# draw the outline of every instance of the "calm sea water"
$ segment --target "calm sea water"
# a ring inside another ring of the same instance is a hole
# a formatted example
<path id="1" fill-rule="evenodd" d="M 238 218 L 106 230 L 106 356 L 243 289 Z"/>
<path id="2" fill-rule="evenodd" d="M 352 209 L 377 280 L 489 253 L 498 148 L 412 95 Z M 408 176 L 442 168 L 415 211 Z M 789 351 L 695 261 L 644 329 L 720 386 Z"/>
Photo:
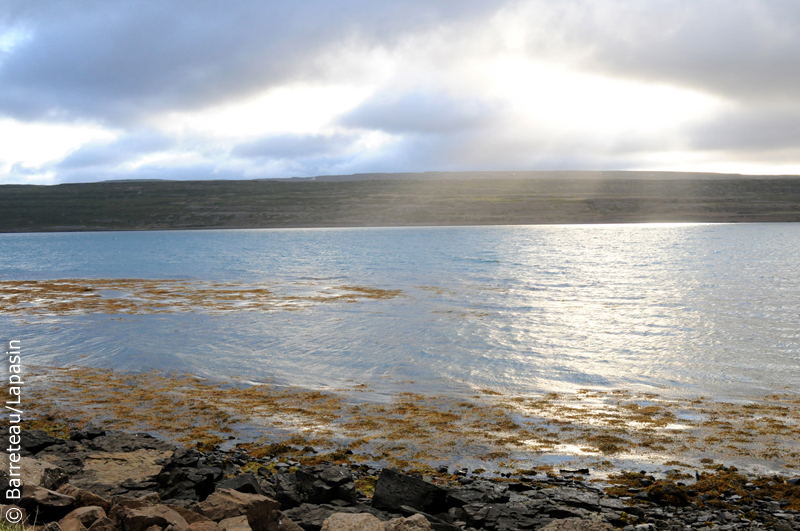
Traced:
<path id="1" fill-rule="evenodd" d="M 255 230 L 30 234 L 0 234 L 0 279 L 115 278 L 191 279 L 250 283 L 357 285 L 403 290 L 403 297 L 350 304 L 321 304 L 296 312 L 199 312 L 147 315 L 0 316 L 3 339 L 22 339 L 28 364 L 87 365 L 133 371 L 154 369 L 187 371 L 214 378 L 229 377 L 321 388 L 367 383 L 381 394 L 405 390 L 459 395 L 481 387 L 519 395 L 584 388 L 648 390 L 667 395 L 743 398 L 775 392 L 800 393 L 800 224 L 682 225 L 631 225 Z"/>

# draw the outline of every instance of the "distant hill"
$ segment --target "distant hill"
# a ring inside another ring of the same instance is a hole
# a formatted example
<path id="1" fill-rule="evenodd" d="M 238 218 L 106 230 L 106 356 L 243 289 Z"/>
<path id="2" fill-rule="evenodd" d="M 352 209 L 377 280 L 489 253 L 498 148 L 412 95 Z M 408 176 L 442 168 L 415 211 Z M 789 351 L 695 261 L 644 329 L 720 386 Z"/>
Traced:
<path id="1" fill-rule="evenodd" d="M 701 172 L 636 171 L 466 171 L 464 172 L 433 172 L 411 173 L 372 173 L 345 175 L 327 175 L 315 177 L 296 177 L 292 179 L 328 182 L 357 181 L 372 180 L 436 180 L 533 179 L 544 180 L 559 179 L 600 180 L 732 180 L 741 179 L 766 179 L 800 177 L 800 176 L 750 175 Z"/>
<path id="2" fill-rule="evenodd" d="M 209 181 L 182 181 L 134 180 L 48 186 L 0 185 L 0 232 L 308 227 L 603 223 L 660 222 L 731 222 L 800 221 L 800 178 L 793 176 L 756 176 L 663 172 L 435 172 L 416 174 L 368 174 L 275 180 Z"/>

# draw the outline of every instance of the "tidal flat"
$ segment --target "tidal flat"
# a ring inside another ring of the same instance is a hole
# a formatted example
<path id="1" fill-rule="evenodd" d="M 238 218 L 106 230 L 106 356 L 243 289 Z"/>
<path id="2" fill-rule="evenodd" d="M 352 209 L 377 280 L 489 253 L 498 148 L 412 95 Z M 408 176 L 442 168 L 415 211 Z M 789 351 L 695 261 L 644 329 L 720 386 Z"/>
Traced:
<path id="1" fill-rule="evenodd" d="M 444 465 L 481 470 L 489 476 L 564 468 L 591 468 L 594 474 L 607 474 L 622 470 L 672 470 L 679 474 L 731 464 L 749 473 L 796 475 L 800 464 L 800 397 L 776 394 L 744 402 L 721 402 L 700 397 L 682 400 L 620 390 L 611 391 L 583 390 L 575 393 L 510 396 L 487 389 L 466 397 L 436 396 L 402 393 L 389 397 L 373 397 L 369 385 L 357 384 L 345 389 L 312 390 L 246 382 L 241 380 L 211 381 L 193 375 L 152 372 L 135 374 L 83 367 L 37 367 L 27 373 L 29 401 L 36 404 L 35 417 L 28 420 L 28 429 L 43 429 L 56 436 L 68 436 L 68 430 L 92 425 L 129 431 L 143 431 L 203 450 L 237 447 L 255 457 L 286 457 L 305 464 L 332 461 L 396 467 L 406 470 L 430 471 Z"/>

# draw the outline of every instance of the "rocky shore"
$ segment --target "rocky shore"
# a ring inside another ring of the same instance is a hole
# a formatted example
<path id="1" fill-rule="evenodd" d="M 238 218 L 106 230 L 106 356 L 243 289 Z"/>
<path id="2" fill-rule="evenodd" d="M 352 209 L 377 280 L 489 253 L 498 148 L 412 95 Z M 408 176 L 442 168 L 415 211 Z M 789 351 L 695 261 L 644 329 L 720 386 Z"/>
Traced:
<path id="1" fill-rule="evenodd" d="M 800 529 L 800 486 L 797 478 L 743 476 L 734 469 L 721 466 L 697 473 L 693 479 L 667 473 L 663 479 L 634 471 L 603 479 L 593 478 L 591 469 L 577 470 L 491 477 L 479 471 L 441 469 L 427 476 L 390 468 L 380 470 L 341 459 L 306 465 L 264 450 L 257 456 L 245 449 L 203 451 L 179 447 L 148 435 L 89 429 L 72 432 L 69 440 L 53 437 L 40 430 L 23 432 L 20 465 L 24 486 L 17 497 L 4 489 L 2 513 L 11 523 L 20 515 L 25 526 L 44 531 L 338 531 L 354 530 L 397 531 L 521 530 L 580 531 L 622 529 L 626 531 L 713 529 L 774 529 L 780 531 Z M 9 455 L 4 453 L 1 472 L 4 488 L 8 485 Z"/>

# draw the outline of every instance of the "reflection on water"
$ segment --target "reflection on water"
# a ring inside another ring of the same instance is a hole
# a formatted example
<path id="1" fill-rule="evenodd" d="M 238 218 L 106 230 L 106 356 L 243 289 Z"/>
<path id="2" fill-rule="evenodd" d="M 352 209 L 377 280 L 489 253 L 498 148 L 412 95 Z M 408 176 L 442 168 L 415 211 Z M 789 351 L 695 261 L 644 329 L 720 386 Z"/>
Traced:
<path id="1" fill-rule="evenodd" d="M 519 395 L 551 390 L 574 390 L 582 387 L 652 389 L 662 394 L 734 397 L 798 391 L 800 365 L 800 224 L 756 224 L 752 225 L 652 225 L 266 230 L 0 235 L 0 255 L 5 257 L 1 281 L 75 278 L 164 279 L 252 285 L 298 285 L 307 281 L 322 290 L 345 286 L 366 286 L 403 292 L 400 297 L 359 300 L 358 304 L 310 305 L 293 312 L 206 312 L 199 303 L 194 312 L 135 315 L 78 312 L 68 315 L 2 314 L 3 333 L 26 341 L 29 363 L 78 364 L 133 370 L 156 368 L 320 387 L 364 382 L 380 393 L 409 389 L 422 392 L 463 394 L 482 387 Z"/>

